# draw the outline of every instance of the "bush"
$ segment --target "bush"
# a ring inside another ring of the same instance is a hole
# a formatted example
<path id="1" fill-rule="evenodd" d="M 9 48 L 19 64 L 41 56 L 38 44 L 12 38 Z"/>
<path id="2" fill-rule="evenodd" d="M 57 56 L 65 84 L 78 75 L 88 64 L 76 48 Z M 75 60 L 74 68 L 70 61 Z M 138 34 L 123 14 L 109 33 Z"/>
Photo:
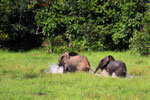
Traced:
<path id="1" fill-rule="evenodd" d="M 7 47 L 12 50 L 29 50 L 35 47 L 39 47 L 35 44 L 38 44 L 40 41 L 41 43 L 41 37 L 36 37 L 38 36 L 34 34 L 36 29 L 36 23 L 34 17 L 35 17 L 35 13 L 33 9 L 34 8 L 31 8 L 29 4 L 30 4 L 30 0 L 2 0 L 0 3 L 0 16 L 1 14 L 0 21 L 0 41 L 4 47 Z M 35 40 L 40 39 L 37 41 Z"/>
<path id="2" fill-rule="evenodd" d="M 3 33 L 0 37 L 1 41 L 5 44 L 16 49 L 32 49 L 32 47 L 36 47 L 38 46 L 33 44 L 38 44 L 41 40 L 41 36 L 36 34 L 40 33 L 45 36 L 46 41 L 42 44 L 47 45 L 49 52 L 57 52 L 65 50 L 75 50 L 84 51 L 89 50 L 98 51 L 105 50 L 128 49 L 131 40 L 134 45 L 134 40 L 138 39 L 137 34 L 141 33 L 143 34 L 147 34 L 149 24 L 145 22 L 142 23 L 144 17 L 147 21 L 149 14 L 145 18 L 145 13 L 147 9 L 147 2 L 150 0 L 43 0 L 45 1 L 37 0 L 1 0 L 0 5 L 0 15 L 2 15 L 0 18 L 0 33 Z M 57 36 L 61 36 L 60 42 L 56 43 Z M 4 41 L 10 39 L 6 42 Z M 37 41 L 32 41 L 35 39 Z M 62 45 L 59 43 L 62 42 Z"/>
<path id="3" fill-rule="evenodd" d="M 38 24 L 42 29 L 43 34 L 52 42 L 54 41 L 53 39 L 59 35 L 61 35 L 66 42 L 66 46 L 69 50 L 73 49 L 84 50 L 92 50 L 96 51 L 105 50 L 128 49 L 129 45 L 129 40 L 132 36 L 132 35 L 135 29 L 136 30 L 141 31 L 140 27 L 143 26 L 142 21 L 145 15 L 144 14 L 147 8 L 147 0 L 142 1 L 138 0 L 85 0 L 87 1 L 81 0 L 69 0 L 65 1 L 59 0 L 53 2 L 49 2 L 50 7 L 46 7 L 37 11 L 36 16 L 36 20 Z M 51 47 L 55 47 L 55 44 L 51 44 L 54 45 Z"/>
<path id="4" fill-rule="evenodd" d="M 141 31 L 138 31 L 136 30 L 133 35 L 133 38 L 130 39 L 130 44 L 131 42 L 130 47 L 132 51 L 132 52 L 136 53 L 137 52 L 141 55 L 148 55 L 150 51 L 149 48 L 150 50 L 150 9 L 149 9 L 146 14 L 145 18 L 143 20 L 143 27 Z"/>
<path id="5" fill-rule="evenodd" d="M 134 31 L 133 39 L 132 37 L 130 41 L 131 43 L 130 47 L 132 51 L 132 53 L 139 53 L 141 55 L 148 55 L 150 46 L 150 35 L 145 32 L 140 32 L 136 31 L 135 33 Z"/>

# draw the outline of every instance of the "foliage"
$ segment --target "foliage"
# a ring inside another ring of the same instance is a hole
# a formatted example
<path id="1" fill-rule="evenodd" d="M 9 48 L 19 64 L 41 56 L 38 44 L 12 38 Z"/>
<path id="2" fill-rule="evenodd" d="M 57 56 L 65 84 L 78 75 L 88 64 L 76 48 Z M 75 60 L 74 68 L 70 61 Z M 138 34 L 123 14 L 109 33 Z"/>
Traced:
<path id="1" fill-rule="evenodd" d="M 129 40 L 131 40 L 137 32 L 142 32 L 146 31 L 145 27 L 145 23 L 142 22 L 145 17 L 145 12 L 148 12 L 147 8 L 148 0 L 88 0 L 42 0 L 44 1 L 38 0 L 1 0 L 0 5 L 0 31 L 1 35 L 0 36 L 0 43 L 16 49 L 30 49 L 35 47 L 35 45 L 40 45 L 39 43 L 43 42 L 43 45 L 47 44 L 48 51 L 52 52 L 75 51 L 85 51 L 89 50 L 93 51 L 110 50 L 118 50 L 128 49 L 130 44 L 132 45 Z M 56 42 L 57 38 L 59 42 L 63 41 L 62 45 L 57 45 L 61 43 Z M 45 39 L 44 43 L 42 40 L 43 34 Z M 59 39 L 56 37 L 61 37 Z"/>
<path id="2" fill-rule="evenodd" d="M 4 6 L 5 9 L 5 6 L 9 6 L 6 8 L 9 8 L 9 12 L 6 10 L 4 10 L 2 9 L 3 12 L 0 13 L 7 13 L 5 14 L 1 14 L 4 15 L 0 18 L 2 18 L 1 21 L 2 21 L 6 21 L 6 23 L 8 24 L 5 25 L 4 23 L 5 22 L 2 22 L 2 24 L 4 27 L 4 24 L 6 28 L 6 25 L 7 25 L 7 27 L 10 27 L 9 29 L 11 30 L 6 30 L 12 38 L 11 38 L 12 40 L 16 37 L 20 35 L 22 35 L 22 38 L 26 33 L 30 33 L 28 32 L 30 27 L 32 29 L 33 26 L 29 26 L 33 24 L 29 24 L 34 22 L 31 20 L 29 20 L 32 19 L 32 15 L 28 9 L 27 8 L 27 2 L 22 1 L 24 0 L 19 1 L 21 0 L 15 0 L 13 1 L 2 1 L 1 5 Z M 28 17 L 30 16 L 30 19 Z M 2 27 L 0 27 L 2 28 L 4 28 Z M 8 13 L 10 14 L 7 14 Z"/>
<path id="3" fill-rule="evenodd" d="M 38 24 L 42 27 L 43 34 L 50 38 L 50 41 L 54 41 L 52 40 L 58 35 L 60 35 L 65 38 L 64 40 L 68 42 L 69 48 L 79 49 L 81 47 L 83 50 L 96 50 L 94 51 L 103 50 L 107 50 L 112 49 L 110 50 L 121 49 L 127 49 L 129 45 L 129 40 L 133 35 L 134 30 L 141 30 L 140 27 L 143 26 L 142 21 L 145 12 L 147 8 L 147 0 L 143 1 L 138 0 L 114 0 L 116 1 L 108 0 L 109 1 L 103 0 L 76 0 L 78 1 L 72 0 L 58 0 L 50 4 L 50 6 L 42 9 L 37 12 L 36 16 L 36 20 Z M 78 47 L 79 43 L 80 47 Z M 71 46 L 74 45 L 73 47 Z"/>
<path id="4" fill-rule="evenodd" d="M 147 55 L 149 52 L 149 48 L 148 50 L 150 43 L 149 44 L 150 39 L 150 35 L 145 32 L 141 32 L 143 33 L 136 31 L 133 36 L 133 38 L 131 38 L 130 43 L 131 41 L 131 46 L 130 46 L 133 53 L 137 53 L 137 52 L 141 54 L 139 55 Z"/>
<path id="5" fill-rule="evenodd" d="M 137 52 L 141 55 L 148 55 L 150 51 L 149 48 L 150 50 L 150 9 L 149 9 L 146 14 L 146 15 L 143 20 L 143 29 L 140 31 L 135 31 L 133 35 L 133 39 L 132 37 L 130 41 L 131 43 L 131 45 L 130 46 L 133 52 L 136 53 Z"/>
<path id="6" fill-rule="evenodd" d="M 11 11 L 9 7 L 10 6 L 6 6 L 1 3 L 0 4 L 0 16 L 1 14 L 0 20 L 0 24 L 1 22 L 0 27 L 0 41 L 3 41 L 8 39 L 7 27 L 8 28 L 9 28 L 8 23 L 9 25 L 9 20 L 8 22 L 10 14 Z"/>
<path id="7" fill-rule="evenodd" d="M 37 37 L 32 35 L 35 33 L 36 25 L 34 18 L 35 14 L 33 9 L 29 7 L 29 1 L 31 0 L 24 1 L 26 0 L 2 0 L 0 4 L 0 14 L 2 15 L 0 19 L 0 23 L 1 23 L 0 27 L 0 31 L 2 34 L 0 35 L 1 37 L 0 39 L 2 40 L 4 44 L 3 45 L 7 46 L 13 49 L 24 49 L 33 48 L 31 47 L 35 45 L 33 44 L 38 44 L 33 42 L 35 41 L 33 41 Z M 38 43 L 41 41 L 39 37 Z M 32 40 L 31 38 L 32 36 Z"/>
<path id="8" fill-rule="evenodd" d="M 0 30 L 0 41 L 3 41 L 8 39 L 8 34 L 2 32 L 4 31 Z"/>

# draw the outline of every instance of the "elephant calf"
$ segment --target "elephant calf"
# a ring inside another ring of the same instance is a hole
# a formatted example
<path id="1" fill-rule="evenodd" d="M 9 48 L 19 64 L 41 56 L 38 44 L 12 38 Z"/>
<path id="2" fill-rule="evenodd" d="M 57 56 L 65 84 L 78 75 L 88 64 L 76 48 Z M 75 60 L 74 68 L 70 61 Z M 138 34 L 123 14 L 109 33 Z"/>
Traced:
<path id="1" fill-rule="evenodd" d="M 126 77 L 127 71 L 126 66 L 124 62 L 115 60 L 112 56 L 107 56 L 101 60 L 94 73 L 95 73 L 99 70 L 97 69 L 101 69 L 103 73 L 103 69 L 104 70 L 110 75 L 114 77 L 118 77 L 118 76 L 122 77 Z"/>
<path id="2" fill-rule="evenodd" d="M 87 58 L 81 55 L 76 54 L 78 53 L 73 52 L 67 53 L 69 52 L 66 52 L 60 56 L 58 62 L 58 66 L 61 67 L 61 66 L 64 68 L 64 72 L 68 72 L 83 71 L 87 71 L 92 70 L 90 66 L 90 64 Z"/>

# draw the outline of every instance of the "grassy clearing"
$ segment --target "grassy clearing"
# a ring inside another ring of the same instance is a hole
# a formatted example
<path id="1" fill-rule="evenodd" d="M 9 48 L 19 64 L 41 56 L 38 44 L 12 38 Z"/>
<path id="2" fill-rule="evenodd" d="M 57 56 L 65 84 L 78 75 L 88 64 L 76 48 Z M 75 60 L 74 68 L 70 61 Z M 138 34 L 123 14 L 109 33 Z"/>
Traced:
<path id="1" fill-rule="evenodd" d="M 0 50 L 0 56 L 0 95 L 0 100 L 12 99 L 17 100 L 24 99 L 22 100 L 31 99 L 40 100 L 47 99 L 58 100 L 62 99 L 69 100 L 76 99 L 74 100 L 82 99 L 86 99 L 92 100 L 90 99 L 118 100 L 131 100 L 135 99 L 137 100 L 150 99 L 150 61 L 150 57 L 145 57 L 135 56 L 131 55 L 129 51 L 125 52 L 113 52 L 109 51 L 105 52 L 85 52 L 79 53 L 87 57 L 91 65 L 95 69 L 101 59 L 108 55 L 114 56 L 116 60 L 121 60 L 125 62 L 129 73 L 138 76 L 136 77 L 127 79 L 123 78 L 101 77 L 86 73 L 75 73 L 59 75 L 47 74 L 43 71 L 53 62 L 57 63 L 59 55 L 57 54 L 49 54 L 45 52 L 37 50 L 33 50 L 29 52 L 21 53 L 22 52 L 17 53 L 5 51 Z"/>

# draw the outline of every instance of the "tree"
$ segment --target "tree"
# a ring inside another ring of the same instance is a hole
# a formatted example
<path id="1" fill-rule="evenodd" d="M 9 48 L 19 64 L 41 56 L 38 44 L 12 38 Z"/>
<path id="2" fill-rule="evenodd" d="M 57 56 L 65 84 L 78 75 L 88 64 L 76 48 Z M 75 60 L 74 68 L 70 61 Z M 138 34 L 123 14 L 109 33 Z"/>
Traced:
<path id="1" fill-rule="evenodd" d="M 144 11 L 145 12 L 147 8 L 147 0 L 142 1 L 140 0 L 114 0 L 116 1 L 110 0 L 75 0 L 57 0 L 57 2 L 54 0 L 54 2 L 48 7 L 42 9 L 37 12 L 36 16 L 36 20 L 42 29 L 43 34 L 47 37 L 49 37 L 50 41 L 52 42 L 54 38 L 60 35 L 63 37 L 64 41 L 67 41 L 68 46 L 66 47 L 70 48 L 74 48 L 80 50 L 81 47 L 83 51 L 84 50 L 89 50 L 89 49 L 97 51 L 100 50 L 109 50 L 124 49 L 128 49 L 129 45 L 129 40 L 133 35 L 134 30 L 140 31 L 143 26 L 143 25 L 142 21 L 145 15 Z M 52 43 L 53 47 L 56 45 Z M 81 45 L 80 47 L 78 46 Z"/>
<path id="2" fill-rule="evenodd" d="M 150 50 L 150 7 L 149 9 L 146 13 L 146 15 L 143 20 L 143 26 L 142 30 L 138 31 L 136 29 L 133 35 L 133 38 L 130 39 L 130 43 L 131 43 L 130 47 L 133 53 L 138 53 L 143 56 L 144 55 L 148 55 L 150 51 L 149 48 Z"/>
<path id="3" fill-rule="evenodd" d="M 1 3 L 1 10 L 0 12 L 2 15 L 0 19 L 1 24 L 0 27 L 0 31 L 2 34 L 0 35 L 3 40 L 1 39 L 3 43 L 3 45 L 12 49 L 18 50 L 20 49 L 25 50 L 31 48 L 36 44 L 33 40 L 35 40 L 36 36 L 33 36 L 35 32 L 36 28 L 36 25 L 34 17 L 35 17 L 35 13 L 33 8 L 31 7 L 30 6 L 30 0 L 2 0 Z M 4 41 L 4 37 L 5 39 L 7 36 L 7 41 Z"/>

